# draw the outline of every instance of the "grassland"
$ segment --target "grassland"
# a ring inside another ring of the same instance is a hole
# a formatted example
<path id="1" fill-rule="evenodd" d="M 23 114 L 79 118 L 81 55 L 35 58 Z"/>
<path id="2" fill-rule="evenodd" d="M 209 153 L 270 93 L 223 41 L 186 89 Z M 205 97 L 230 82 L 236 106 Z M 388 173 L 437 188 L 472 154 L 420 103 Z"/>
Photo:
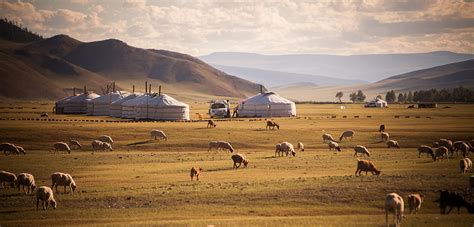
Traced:
<path id="1" fill-rule="evenodd" d="M 92 225 L 115 224 L 236 225 L 382 225 L 386 222 L 383 206 L 386 193 L 397 192 L 406 199 L 408 193 L 421 192 L 427 196 L 421 211 L 417 215 L 405 214 L 404 224 L 419 226 L 473 225 L 474 219 L 463 207 L 460 214 L 440 215 L 436 201 L 439 189 L 459 191 L 472 201 L 473 197 L 468 193 L 469 177 L 459 172 L 459 156 L 449 161 L 434 162 L 424 156 L 418 158 L 416 147 L 421 144 L 432 144 L 436 139 L 469 140 L 474 138 L 474 105 L 448 105 L 452 108 L 424 109 L 407 109 L 402 105 L 393 105 L 388 109 L 365 109 L 358 105 L 348 105 L 344 111 L 337 105 L 297 105 L 299 118 L 275 119 L 281 126 L 281 130 L 265 130 L 264 120 L 245 119 L 238 121 L 219 121 L 215 129 L 206 129 L 206 122 L 154 122 L 126 123 L 0 120 L 0 141 L 9 141 L 23 146 L 29 153 L 25 156 L 0 156 L 0 169 L 16 173 L 27 172 L 34 174 L 38 185 L 50 185 L 49 175 L 54 171 L 70 172 L 79 186 L 76 194 L 56 194 L 58 210 L 36 211 L 34 197 L 24 195 L 15 190 L 0 190 L 0 225 Z M 51 109 L 51 104 L 25 103 L 4 104 L 0 105 L 0 118 L 36 118 L 39 112 Z M 373 154 L 370 158 L 383 171 L 381 176 L 354 176 L 356 164 L 352 147 L 359 144 L 367 146 Z M 206 151 L 209 140 L 229 140 L 238 152 L 246 154 L 250 161 L 249 168 L 233 169 L 229 153 Z M 342 153 L 330 152 L 321 139 L 322 133 L 331 133 L 335 138 L 348 128 L 357 132 L 353 141 L 341 141 Z M 296 157 L 274 157 L 274 144 L 287 140 L 294 144 L 301 140 L 306 146 L 305 152 L 299 152 Z M 84 149 L 68 154 L 51 154 L 53 142 L 77 139 L 85 144 Z M 91 153 L 90 142 L 103 134 L 108 134 L 115 139 L 113 152 Z M 401 149 L 387 149 L 385 143 L 381 142 L 377 130 L 381 123 L 386 125 L 391 137 L 399 141 Z M 151 141 L 149 135 L 150 129 L 163 129 L 168 135 L 168 141 Z M 201 166 L 204 170 L 200 182 L 190 182 L 189 169 L 193 166 Z M 50 115 L 53 119 L 110 119 L 101 117 Z M 206 113 L 206 104 L 191 103 L 192 113 Z"/>

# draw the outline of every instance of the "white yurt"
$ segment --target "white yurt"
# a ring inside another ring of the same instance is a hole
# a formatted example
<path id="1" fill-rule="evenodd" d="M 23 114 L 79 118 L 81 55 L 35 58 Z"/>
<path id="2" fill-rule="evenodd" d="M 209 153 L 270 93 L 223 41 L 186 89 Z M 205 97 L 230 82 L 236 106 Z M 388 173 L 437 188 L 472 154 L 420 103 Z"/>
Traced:
<path id="1" fill-rule="evenodd" d="M 134 94 L 130 94 L 123 98 L 115 101 L 110 104 L 110 112 L 109 116 L 114 117 L 118 117 L 118 118 L 122 117 L 122 111 L 123 107 L 122 104 L 127 101 L 134 99 L 143 94 L 132 93 Z"/>
<path id="2" fill-rule="evenodd" d="M 280 96 L 273 92 L 264 92 L 239 102 L 238 115 L 240 117 L 285 117 L 296 116 L 296 107 L 295 103 Z"/>
<path id="3" fill-rule="evenodd" d="M 139 95 L 136 97 L 132 99 L 130 99 L 122 103 L 122 118 L 126 118 L 135 119 L 137 114 L 136 108 L 139 106 L 147 105 L 153 97 L 151 95 L 147 94 L 142 94 L 144 95 Z"/>
<path id="4" fill-rule="evenodd" d="M 136 113 L 135 119 L 167 120 L 189 120 L 189 105 L 179 101 L 166 94 L 162 94 L 160 95 L 154 95 L 152 99 L 147 102 L 142 102 L 135 107 Z"/>
<path id="5" fill-rule="evenodd" d="M 112 102 L 122 99 L 128 96 L 129 93 L 125 91 L 115 91 L 99 97 L 88 102 L 87 107 L 87 115 L 102 116 L 106 116 L 110 115 L 110 106 Z"/>
<path id="6" fill-rule="evenodd" d="M 71 95 L 73 96 L 69 96 L 59 100 L 55 103 L 55 113 L 58 114 L 63 114 L 64 112 L 65 103 L 69 100 L 76 96 L 77 95 Z"/>
<path id="7" fill-rule="evenodd" d="M 365 107 L 376 108 L 384 108 L 388 107 L 388 105 L 386 101 L 379 98 L 377 98 L 365 104 Z"/>
<path id="8" fill-rule="evenodd" d="M 65 114 L 85 114 L 87 111 L 87 103 L 92 100 L 101 96 L 92 92 L 86 92 L 71 98 L 63 102 L 64 107 L 63 112 Z"/>

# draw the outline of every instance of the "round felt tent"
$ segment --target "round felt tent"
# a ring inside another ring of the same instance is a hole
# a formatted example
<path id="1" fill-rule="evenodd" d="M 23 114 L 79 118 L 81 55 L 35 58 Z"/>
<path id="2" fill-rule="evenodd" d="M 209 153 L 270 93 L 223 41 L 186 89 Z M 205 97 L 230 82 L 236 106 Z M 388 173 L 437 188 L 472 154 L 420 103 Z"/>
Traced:
<path id="1" fill-rule="evenodd" d="M 69 100 L 76 96 L 77 95 L 72 95 L 74 96 L 69 96 L 59 100 L 55 103 L 55 113 L 58 114 L 63 114 L 64 112 L 65 103 Z"/>
<path id="2" fill-rule="evenodd" d="M 137 105 L 136 110 L 136 114 L 135 119 L 141 119 L 164 120 L 189 120 L 189 105 L 179 101 L 165 94 L 155 96 L 147 102 L 143 102 Z"/>
<path id="3" fill-rule="evenodd" d="M 109 115 L 112 117 L 121 117 L 123 116 L 122 109 L 123 111 L 123 106 L 122 104 L 127 101 L 134 99 L 141 95 L 142 94 L 133 93 L 121 99 L 115 101 L 110 104 L 110 111 Z"/>
<path id="4" fill-rule="evenodd" d="M 122 103 L 122 118 L 126 118 L 135 119 L 137 115 L 137 111 L 136 110 L 138 106 L 148 105 L 147 104 L 152 98 L 153 97 L 148 94 L 144 94 L 136 97 L 132 99 L 126 101 Z"/>
<path id="5" fill-rule="evenodd" d="M 73 97 L 65 101 L 64 102 L 64 109 L 63 113 L 66 114 L 85 114 L 87 111 L 87 103 L 92 100 L 101 96 L 92 92 L 87 92 Z"/>
<path id="6" fill-rule="evenodd" d="M 127 97 L 129 93 L 124 91 L 114 91 L 116 92 L 111 92 L 103 96 L 101 96 L 88 102 L 87 107 L 87 115 L 104 116 L 108 116 L 110 113 L 110 106 L 112 102 L 122 99 L 125 97 Z"/>
<path id="7" fill-rule="evenodd" d="M 280 96 L 273 92 L 265 92 L 254 96 L 240 102 L 239 104 L 238 113 L 239 117 L 285 117 L 296 116 L 296 107 L 295 103 Z"/>
<path id="8" fill-rule="evenodd" d="M 378 108 L 383 108 L 388 107 L 388 106 L 387 102 L 379 98 L 377 98 L 369 102 L 364 105 L 365 107 Z"/>

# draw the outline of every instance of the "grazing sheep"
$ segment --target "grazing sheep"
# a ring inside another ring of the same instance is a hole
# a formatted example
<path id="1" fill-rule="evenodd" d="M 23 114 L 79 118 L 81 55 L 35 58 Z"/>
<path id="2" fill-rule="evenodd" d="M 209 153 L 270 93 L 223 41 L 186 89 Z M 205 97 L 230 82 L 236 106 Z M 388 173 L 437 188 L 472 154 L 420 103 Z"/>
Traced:
<path id="1" fill-rule="evenodd" d="M 375 166 L 372 161 L 366 160 L 361 160 L 357 159 L 357 168 L 355 172 L 356 177 L 357 176 L 360 176 L 362 171 L 366 172 L 366 176 L 367 174 L 367 172 L 371 172 L 374 175 L 380 175 L 381 173 L 381 171 L 375 167 Z"/>
<path id="2" fill-rule="evenodd" d="M 381 136 L 382 141 L 388 141 L 390 136 L 389 135 L 387 132 L 383 132 L 382 131 Z"/>
<path id="3" fill-rule="evenodd" d="M 19 152 L 18 147 L 13 144 L 9 143 L 4 143 L 0 144 L 0 151 L 3 151 L 5 155 L 7 155 L 11 153 L 11 154 L 15 154 L 19 155 L 20 154 L 20 150 Z"/>
<path id="4" fill-rule="evenodd" d="M 439 200 L 434 201 L 440 203 L 440 213 L 442 214 L 449 214 L 454 207 L 457 207 L 458 213 L 459 215 L 460 211 L 460 207 L 465 206 L 470 214 L 474 213 L 474 206 L 470 203 L 466 201 L 462 195 L 456 192 L 442 191 L 440 189 L 440 196 Z M 451 206 L 447 213 L 446 212 L 446 210 L 447 206 Z"/>
<path id="5" fill-rule="evenodd" d="M 336 142 L 333 137 L 329 134 L 324 134 L 322 135 L 323 143 L 326 143 L 327 140 L 328 142 L 331 141 Z"/>
<path id="6" fill-rule="evenodd" d="M 342 141 L 343 138 L 350 138 L 350 140 L 352 140 L 355 133 L 354 131 L 351 130 L 343 132 L 339 140 Z"/>
<path id="7" fill-rule="evenodd" d="M 302 142 L 298 142 L 297 145 L 297 149 L 300 151 L 304 152 L 304 144 Z"/>
<path id="8" fill-rule="evenodd" d="M 453 149 L 453 144 L 451 140 L 445 139 L 440 139 L 438 142 L 439 146 L 443 146 L 447 148 L 450 151 L 454 150 Z"/>
<path id="9" fill-rule="evenodd" d="M 198 167 L 192 167 L 190 172 L 191 180 L 192 182 L 195 175 L 196 176 L 196 180 L 199 181 L 199 178 L 200 174 L 203 170 L 202 168 Z"/>
<path id="10" fill-rule="evenodd" d="M 331 141 L 330 140 L 328 144 L 330 152 L 333 148 L 334 149 L 340 152 L 341 150 L 339 144 L 335 142 Z"/>
<path id="11" fill-rule="evenodd" d="M 402 221 L 404 209 L 404 202 L 402 197 L 395 193 L 388 193 L 386 197 L 385 206 L 386 220 L 386 224 L 388 227 L 388 216 L 389 212 L 394 214 L 394 221 L 396 226 L 400 225 Z"/>
<path id="12" fill-rule="evenodd" d="M 282 142 L 280 145 L 280 152 L 282 156 L 284 152 L 287 155 L 285 156 L 291 155 L 296 156 L 296 153 L 292 144 L 288 142 Z"/>
<path id="13" fill-rule="evenodd" d="M 433 145 L 434 148 L 438 148 L 440 146 L 438 142 L 434 142 Z"/>
<path id="14" fill-rule="evenodd" d="M 215 129 L 216 125 L 215 122 L 212 120 L 208 120 L 207 128 L 211 128 L 214 127 Z"/>
<path id="15" fill-rule="evenodd" d="M 110 136 L 106 135 L 101 135 L 98 140 L 103 141 L 101 142 L 106 142 L 112 145 L 113 145 L 114 141 L 113 140 Z"/>
<path id="16" fill-rule="evenodd" d="M 40 114 L 40 116 L 41 118 L 46 117 L 46 118 L 49 117 L 48 113 L 44 112 Z"/>
<path id="17" fill-rule="evenodd" d="M 52 209 L 56 209 L 57 205 L 55 200 L 54 197 L 52 189 L 46 186 L 42 186 L 38 188 L 36 192 L 37 204 L 37 210 L 39 210 L 39 203 L 40 199 L 42 202 L 42 206 L 43 210 L 47 210 L 48 206 L 50 205 L 54 208 Z"/>
<path id="18" fill-rule="evenodd" d="M 233 159 L 234 165 L 233 163 L 233 168 L 239 168 L 242 164 L 243 163 L 245 168 L 246 167 L 247 167 L 249 162 L 247 158 L 242 154 L 238 153 L 231 156 L 232 161 Z"/>
<path id="19" fill-rule="evenodd" d="M 82 149 L 82 147 L 80 143 L 78 142 L 80 141 L 74 140 L 70 140 L 69 143 L 69 147 L 71 148 L 75 147 L 77 149 Z"/>
<path id="20" fill-rule="evenodd" d="M 26 194 L 30 194 L 30 188 L 32 193 L 36 188 L 35 180 L 33 176 L 34 175 L 32 175 L 28 173 L 20 173 L 17 177 L 17 187 L 20 192 L 20 186 L 21 186 L 24 193 Z M 27 187 L 27 191 L 25 190 L 25 186 Z"/>
<path id="21" fill-rule="evenodd" d="M 108 143 L 107 142 L 103 142 L 100 147 L 101 150 L 104 151 L 110 150 L 108 151 L 113 151 L 113 150 L 112 146 Z"/>
<path id="22" fill-rule="evenodd" d="M 464 156 L 462 157 L 466 157 L 470 151 L 471 149 L 471 147 L 466 143 L 464 142 L 459 145 L 459 150 L 460 150 L 462 155 Z"/>
<path id="23" fill-rule="evenodd" d="M 275 158 L 277 155 L 277 153 L 280 157 L 281 149 L 281 144 L 276 144 L 275 149 Z"/>
<path id="24" fill-rule="evenodd" d="M 354 147 L 354 152 L 355 150 L 354 156 L 357 156 L 358 153 L 361 153 L 363 155 L 367 155 L 365 156 L 370 157 L 370 153 L 366 147 L 360 145 L 356 145 L 358 146 Z"/>
<path id="25" fill-rule="evenodd" d="M 91 142 L 92 148 L 93 151 L 102 150 L 103 144 L 103 142 L 98 140 L 94 140 Z"/>
<path id="26" fill-rule="evenodd" d="M 10 183 L 10 187 L 13 188 L 14 188 L 17 183 L 17 178 L 15 174 L 5 171 L 0 171 L 0 183 L 2 186 L 2 188 L 5 188 L 5 184 L 3 183 Z"/>
<path id="27" fill-rule="evenodd" d="M 56 192 L 58 192 L 57 186 L 64 186 L 64 193 L 66 193 L 66 187 L 68 187 L 71 189 L 71 193 L 73 193 L 77 187 L 77 186 L 71 175 L 66 173 L 56 172 L 51 175 L 52 184 L 51 188 L 55 187 L 56 188 Z"/>
<path id="28" fill-rule="evenodd" d="M 24 148 L 20 146 L 16 146 L 18 151 L 24 155 L 26 155 L 26 152 Z"/>
<path id="29" fill-rule="evenodd" d="M 159 140 L 163 139 L 163 140 L 167 141 L 167 137 L 165 133 L 161 130 L 155 130 L 157 129 L 150 131 L 151 137 L 155 140 L 159 139 Z"/>
<path id="30" fill-rule="evenodd" d="M 419 154 L 419 158 L 420 158 L 422 153 L 426 153 L 428 157 L 429 154 L 434 160 L 435 158 L 434 153 L 431 147 L 424 145 L 420 145 L 418 148 Z"/>
<path id="31" fill-rule="evenodd" d="M 208 145 L 208 151 L 210 151 L 212 149 L 217 149 L 215 150 L 219 151 L 219 141 L 210 141 Z"/>
<path id="32" fill-rule="evenodd" d="M 379 126 L 379 132 L 384 132 L 386 129 L 384 124 L 383 124 Z"/>
<path id="33" fill-rule="evenodd" d="M 56 152 L 65 151 L 70 154 L 71 152 L 71 150 L 68 144 L 64 142 L 58 142 L 53 145 L 54 147 Z"/>
<path id="34" fill-rule="evenodd" d="M 465 174 L 469 172 L 472 168 L 472 162 L 469 158 L 465 158 L 460 160 L 460 166 L 461 172 Z"/>
<path id="35" fill-rule="evenodd" d="M 269 120 L 267 120 L 266 127 L 266 129 L 270 129 L 270 127 L 273 131 L 275 128 L 276 126 L 278 130 L 279 128 L 279 124 L 273 121 Z"/>
<path id="36" fill-rule="evenodd" d="M 448 148 L 444 147 L 445 146 L 441 146 L 437 148 L 435 152 L 434 160 L 439 160 L 440 158 L 442 159 L 446 158 L 449 162 Z"/>
<path id="37" fill-rule="evenodd" d="M 394 140 L 388 140 L 387 143 L 388 148 L 394 147 L 398 149 L 400 148 L 398 142 Z"/>
<path id="38" fill-rule="evenodd" d="M 230 143 L 225 141 L 210 141 L 208 145 L 208 151 L 210 151 L 212 149 L 216 149 L 217 151 L 222 150 L 226 150 L 230 151 L 231 154 L 234 150 Z"/>
<path id="39" fill-rule="evenodd" d="M 409 195 L 408 196 L 408 203 L 410 211 L 410 213 L 415 212 L 415 214 L 421 209 L 421 205 L 423 201 L 424 197 L 424 195 L 420 194 L 411 194 Z"/>

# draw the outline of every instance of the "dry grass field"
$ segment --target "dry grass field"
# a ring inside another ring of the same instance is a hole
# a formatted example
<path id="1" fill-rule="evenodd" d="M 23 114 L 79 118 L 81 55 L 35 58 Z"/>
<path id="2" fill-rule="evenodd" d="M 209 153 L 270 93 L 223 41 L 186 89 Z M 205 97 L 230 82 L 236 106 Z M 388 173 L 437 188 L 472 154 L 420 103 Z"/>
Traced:
<path id="1" fill-rule="evenodd" d="M 281 126 L 280 130 L 266 130 L 264 120 L 245 119 L 229 121 L 218 121 L 216 128 L 208 129 L 205 122 L 143 122 L 137 123 L 5 120 L 11 118 L 39 118 L 38 112 L 51 110 L 51 103 L 2 103 L 0 110 L 0 142 L 11 142 L 22 146 L 28 151 L 26 156 L 0 155 L 0 169 L 16 173 L 27 172 L 34 175 L 38 186 L 51 185 L 50 174 L 56 171 L 71 173 L 79 186 L 75 194 L 63 194 L 62 189 L 55 196 L 59 206 L 56 210 L 36 211 L 34 196 L 21 194 L 15 189 L 0 190 L 0 225 L 95 225 L 112 224 L 213 225 L 248 226 L 263 225 L 371 225 L 380 226 L 385 224 L 384 202 L 386 193 L 395 192 L 406 198 L 409 193 L 420 192 L 426 196 L 421 210 L 417 215 L 406 212 L 402 225 L 421 226 L 472 226 L 474 218 L 464 207 L 458 215 L 455 209 L 450 215 L 440 215 L 438 205 L 435 201 L 438 197 L 437 190 L 444 189 L 461 192 L 470 200 L 474 200 L 467 190 L 469 186 L 469 175 L 460 174 L 459 157 L 435 162 L 423 155 L 419 158 L 416 148 L 422 144 L 431 144 L 442 137 L 454 140 L 474 140 L 474 105 L 448 105 L 452 108 L 424 109 L 408 109 L 403 105 L 391 105 L 389 109 L 366 109 L 358 105 L 348 105 L 344 111 L 337 105 L 297 105 L 299 117 L 275 119 Z M 382 171 L 382 176 L 354 176 L 356 165 L 353 150 L 354 145 L 365 145 L 372 153 L 371 159 Z M 212 151 L 207 152 L 207 143 L 212 140 L 226 140 L 232 143 L 237 152 L 246 154 L 250 161 L 249 168 L 233 169 L 229 153 Z M 356 132 L 353 141 L 341 141 L 342 152 L 329 151 L 327 145 L 322 143 L 321 135 L 328 132 L 338 139 L 341 133 L 349 128 Z M 274 157 L 274 144 L 284 141 L 296 144 L 299 140 L 306 145 L 306 150 L 293 157 Z M 82 141 L 84 148 L 68 154 L 53 154 L 52 143 L 59 141 L 67 141 L 72 138 Z M 92 153 L 90 142 L 104 133 L 115 139 L 114 151 Z M 379 124 L 385 124 L 392 138 L 399 141 L 401 149 L 388 149 L 377 133 Z M 168 141 L 152 141 L 149 134 L 151 129 L 163 129 L 169 137 Z M 200 182 L 190 182 L 189 170 L 193 165 L 204 168 Z M 112 119 L 105 117 L 91 117 L 53 114 L 48 118 L 65 120 L 82 119 Z M 192 113 L 206 113 L 207 104 L 191 103 Z M 393 224 L 393 215 L 388 219 Z"/>

